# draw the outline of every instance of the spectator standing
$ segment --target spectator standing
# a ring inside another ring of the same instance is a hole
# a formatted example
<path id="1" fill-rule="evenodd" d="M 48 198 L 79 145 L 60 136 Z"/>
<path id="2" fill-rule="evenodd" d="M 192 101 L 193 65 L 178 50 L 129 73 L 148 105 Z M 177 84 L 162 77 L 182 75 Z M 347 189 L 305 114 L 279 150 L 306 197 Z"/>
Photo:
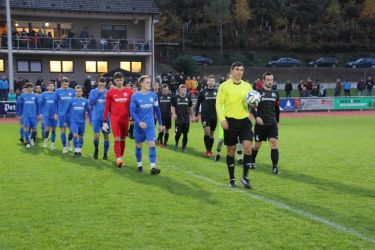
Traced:
<path id="1" fill-rule="evenodd" d="M 302 87 L 302 90 L 300 94 L 300 97 L 309 97 L 309 92 L 308 92 L 306 87 L 304 84 Z"/>
<path id="2" fill-rule="evenodd" d="M 9 89 L 9 84 L 8 79 L 7 81 L 5 74 L 0 81 L 0 101 L 6 101 L 7 99 L 7 97 Z"/>
<path id="3" fill-rule="evenodd" d="M 55 89 L 61 88 L 62 83 L 61 85 L 62 81 L 62 75 L 60 75 L 57 79 L 56 77 L 55 83 L 56 87 L 55 85 Z"/>
<path id="4" fill-rule="evenodd" d="M 375 85 L 374 81 L 371 76 L 368 76 L 368 78 L 366 82 L 366 85 L 368 96 L 372 96 L 372 94 L 373 86 Z"/>
<path id="5" fill-rule="evenodd" d="M 42 77 L 41 75 L 35 83 L 36 86 L 42 86 L 44 82 L 43 78 Z"/>
<path id="6" fill-rule="evenodd" d="M 197 78 L 198 83 L 198 87 L 197 90 L 200 91 L 206 88 L 207 86 L 207 78 L 208 80 L 207 76 L 204 76 L 202 79 L 199 75 Z"/>
<path id="7" fill-rule="evenodd" d="M 220 80 L 220 85 L 224 82 L 226 81 L 226 77 L 224 76 L 222 76 Z"/>
<path id="8" fill-rule="evenodd" d="M 316 97 L 320 96 L 319 95 L 319 89 L 318 84 L 314 83 L 313 82 L 313 87 L 311 92 L 311 96 Z"/>
<path id="9" fill-rule="evenodd" d="M 7 97 L 7 101 L 11 102 L 15 102 L 17 98 L 17 96 L 13 89 L 10 89 L 10 90 Z"/>
<path id="10" fill-rule="evenodd" d="M 320 85 L 319 90 L 320 88 L 319 93 L 319 97 L 326 97 L 327 92 L 325 87 L 322 85 Z"/>
<path id="11" fill-rule="evenodd" d="M 195 76 L 194 75 L 191 81 L 192 89 L 193 90 L 198 90 L 198 82 Z"/>
<path id="12" fill-rule="evenodd" d="M 286 93 L 286 97 L 290 97 L 289 98 L 291 97 L 291 93 L 293 89 L 293 86 L 290 80 L 288 80 L 285 85 L 285 89 L 284 87 Z"/>
<path id="13" fill-rule="evenodd" d="M 70 84 L 69 82 L 69 87 L 75 89 L 76 86 L 79 85 L 74 79 L 71 79 Z"/>
<path id="14" fill-rule="evenodd" d="M 363 79 L 362 78 L 359 82 L 358 80 L 357 86 L 358 96 L 362 96 L 364 95 L 364 91 L 366 86 L 365 87 L 365 83 Z"/>
<path id="15" fill-rule="evenodd" d="M 308 79 L 306 86 L 307 92 L 308 90 L 308 92 L 310 96 L 313 88 L 313 83 L 311 79 Z"/>
<path id="16" fill-rule="evenodd" d="M 255 87 L 254 85 L 255 90 L 257 90 L 258 91 L 263 89 L 263 82 L 258 78 L 255 83 Z"/>
<path id="17" fill-rule="evenodd" d="M 187 79 L 185 81 L 185 85 L 188 91 L 190 91 L 192 88 L 192 81 L 190 77 L 191 76 L 187 76 Z"/>
<path id="18" fill-rule="evenodd" d="M 304 80 L 300 80 L 300 81 L 297 87 L 299 94 L 300 98 L 302 93 L 303 88 L 305 85 L 303 81 Z"/>
<path id="19" fill-rule="evenodd" d="M 350 96 L 351 83 L 347 80 L 345 80 L 344 84 L 343 82 L 344 95 L 346 96 Z"/>
<path id="20" fill-rule="evenodd" d="M 84 95 L 87 99 L 89 96 L 89 94 L 91 90 L 91 77 L 89 74 L 84 82 Z"/>
<path id="21" fill-rule="evenodd" d="M 342 84 L 340 79 L 337 79 L 336 81 L 335 92 L 334 96 L 336 97 L 341 95 L 342 88 Z"/>

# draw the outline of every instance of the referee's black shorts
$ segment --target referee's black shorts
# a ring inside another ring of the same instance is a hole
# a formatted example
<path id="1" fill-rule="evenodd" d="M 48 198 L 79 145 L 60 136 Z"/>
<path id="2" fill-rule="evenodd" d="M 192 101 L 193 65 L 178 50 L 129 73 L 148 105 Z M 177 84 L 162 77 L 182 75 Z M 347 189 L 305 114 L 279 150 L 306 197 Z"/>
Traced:
<path id="1" fill-rule="evenodd" d="M 252 141 L 253 139 L 252 125 L 251 121 L 247 118 L 242 119 L 226 118 L 226 119 L 228 123 L 228 129 L 224 131 L 224 144 L 228 146 L 233 146 L 237 144 L 239 139 L 240 143 L 246 140 Z"/>
<path id="2" fill-rule="evenodd" d="M 265 125 L 260 125 L 256 124 L 254 129 L 255 139 L 256 142 L 265 141 L 268 139 L 273 138 L 278 139 L 278 131 L 277 124 Z"/>

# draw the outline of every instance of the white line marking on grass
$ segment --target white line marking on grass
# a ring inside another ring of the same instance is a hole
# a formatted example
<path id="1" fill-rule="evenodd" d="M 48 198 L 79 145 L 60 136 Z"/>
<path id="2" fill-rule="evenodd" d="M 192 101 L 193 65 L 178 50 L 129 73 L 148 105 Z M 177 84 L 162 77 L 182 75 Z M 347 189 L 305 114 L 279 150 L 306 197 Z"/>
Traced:
<path id="1" fill-rule="evenodd" d="M 255 194 L 250 191 L 247 191 L 239 189 L 233 189 L 233 191 L 241 192 L 253 198 L 264 202 L 272 205 L 280 209 L 288 211 L 306 219 L 310 220 L 315 221 L 328 226 L 340 232 L 346 233 L 372 243 L 375 244 L 375 239 L 368 236 L 352 228 L 338 224 L 322 217 L 309 213 L 276 200 L 267 197 L 263 195 Z M 167 165 L 175 170 L 182 171 L 196 178 L 212 184 L 217 186 L 224 187 L 223 183 L 216 181 L 208 177 L 196 174 L 190 171 L 184 171 L 174 165 Z"/>

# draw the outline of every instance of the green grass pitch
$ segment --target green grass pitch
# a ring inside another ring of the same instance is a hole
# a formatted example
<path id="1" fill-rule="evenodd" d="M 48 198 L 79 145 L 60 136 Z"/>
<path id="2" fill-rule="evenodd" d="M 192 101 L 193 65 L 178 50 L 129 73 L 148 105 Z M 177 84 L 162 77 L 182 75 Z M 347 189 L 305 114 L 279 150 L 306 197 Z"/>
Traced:
<path id="1" fill-rule="evenodd" d="M 375 249 L 375 137 L 374 133 L 375 117 L 357 117 L 283 118 L 280 128 L 280 176 L 273 176 L 271 172 L 270 151 L 268 144 L 264 145 L 257 159 L 257 170 L 249 172 L 254 190 L 245 190 L 239 184 L 242 168 L 236 167 L 238 189 L 227 188 L 227 168 L 224 160 L 225 149 L 222 153 L 223 160 L 219 162 L 203 158 L 203 131 L 200 124 L 192 124 L 188 146 L 188 153 L 176 152 L 169 148 L 165 149 L 157 148 L 158 164 L 162 171 L 158 177 L 149 175 L 148 151 L 145 146 L 143 154 L 145 173 L 139 174 L 136 170 L 133 141 L 126 139 L 125 169 L 114 168 L 113 144 L 111 144 L 109 161 L 92 159 L 93 148 L 91 127 L 87 127 L 82 159 L 74 159 L 72 154 L 62 155 L 60 139 L 57 133 L 57 150 L 43 149 L 41 140 L 38 146 L 27 150 L 18 142 L 18 124 L 0 124 L 0 249 L 235 249 Z M 173 130 L 170 139 L 170 145 L 174 140 Z"/>

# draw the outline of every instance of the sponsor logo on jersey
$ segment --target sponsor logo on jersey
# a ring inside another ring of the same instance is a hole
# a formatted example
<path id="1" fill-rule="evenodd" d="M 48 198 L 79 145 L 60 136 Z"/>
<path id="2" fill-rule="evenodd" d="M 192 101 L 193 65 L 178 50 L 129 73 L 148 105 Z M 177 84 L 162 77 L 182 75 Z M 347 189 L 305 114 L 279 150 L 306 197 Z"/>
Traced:
<path id="1" fill-rule="evenodd" d="M 143 109 L 145 109 L 152 108 L 153 106 L 153 104 L 143 104 L 139 106 Z"/>
<path id="2" fill-rule="evenodd" d="M 127 102 L 128 98 L 115 98 L 115 100 L 114 98 L 115 102 Z"/>

